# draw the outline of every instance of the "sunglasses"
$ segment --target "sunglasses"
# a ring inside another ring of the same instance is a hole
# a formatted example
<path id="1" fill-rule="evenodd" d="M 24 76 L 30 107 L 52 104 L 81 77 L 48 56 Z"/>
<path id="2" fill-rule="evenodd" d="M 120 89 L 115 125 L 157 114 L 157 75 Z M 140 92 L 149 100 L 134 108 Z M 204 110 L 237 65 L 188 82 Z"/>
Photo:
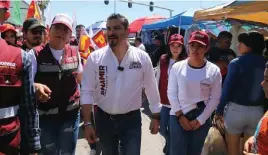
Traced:
<path id="1" fill-rule="evenodd" d="M 31 31 L 33 35 L 37 35 L 38 34 L 43 35 L 44 34 L 44 30 L 42 29 L 32 29 Z"/>

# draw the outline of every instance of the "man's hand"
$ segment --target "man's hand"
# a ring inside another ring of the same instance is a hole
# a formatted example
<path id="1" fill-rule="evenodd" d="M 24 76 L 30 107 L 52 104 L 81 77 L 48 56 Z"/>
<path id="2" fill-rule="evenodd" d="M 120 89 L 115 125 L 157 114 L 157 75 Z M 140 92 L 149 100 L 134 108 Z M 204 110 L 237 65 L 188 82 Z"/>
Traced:
<path id="1" fill-rule="evenodd" d="M 251 149 L 254 142 L 254 137 L 253 136 L 251 137 L 245 142 L 244 147 L 244 151 L 243 152 L 244 154 L 252 152 L 251 151 Z"/>
<path id="2" fill-rule="evenodd" d="M 189 125 L 189 121 L 185 116 L 181 116 L 179 120 L 180 125 L 181 125 L 184 130 L 188 131 L 192 130 L 192 128 L 190 124 Z"/>
<path id="3" fill-rule="evenodd" d="M 94 126 L 88 125 L 90 126 L 85 126 L 84 131 L 85 137 L 87 141 L 91 144 L 96 142 L 97 140 L 97 138 L 96 133 L 93 127 Z"/>
<path id="4" fill-rule="evenodd" d="M 157 134 L 159 131 L 160 121 L 156 119 L 152 119 L 150 125 L 149 130 L 150 128 L 151 134 Z"/>
<path id="5" fill-rule="evenodd" d="M 193 130 L 197 130 L 201 125 L 198 120 L 195 119 L 195 120 L 190 121 L 189 123 L 192 129 Z"/>
<path id="6" fill-rule="evenodd" d="M 35 88 L 36 92 L 37 100 L 39 100 L 41 102 L 48 102 L 46 101 L 50 99 L 50 96 L 52 92 L 47 86 L 39 83 L 34 83 Z"/>

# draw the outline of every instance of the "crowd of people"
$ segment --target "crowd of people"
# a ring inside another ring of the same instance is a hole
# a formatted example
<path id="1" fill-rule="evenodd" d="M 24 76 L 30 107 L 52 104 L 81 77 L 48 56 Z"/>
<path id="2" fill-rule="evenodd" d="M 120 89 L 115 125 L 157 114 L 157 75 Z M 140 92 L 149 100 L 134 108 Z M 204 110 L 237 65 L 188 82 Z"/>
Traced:
<path id="1" fill-rule="evenodd" d="M 142 102 L 142 92 L 144 91 L 150 104 L 151 116 L 150 133 L 155 134 L 160 133 L 164 138 L 166 142 L 163 152 L 167 155 L 200 155 L 213 118 L 224 124 L 225 132 L 222 136 L 226 140 L 228 155 L 238 155 L 242 153 L 249 155 L 259 154 L 263 155 L 268 154 L 267 128 L 268 114 L 263 115 L 266 110 L 264 106 L 268 97 L 268 72 L 265 58 L 262 54 L 265 48 L 264 36 L 257 32 L 249 32 L 240 34 L 237 38 L 239 42 L 238 46 L 239 58 L 230 48 L 232 36 L 228 31 L 221 32 L 217 38 L 218 44 L 214 47 L 210 47 L 210 35 L 204 31 L 196 31 L 191 34 L 186 49 L 183 36 L 179 34 L 172 34 L 168 40 L 167 51 L 158 35 L 154 39 L 159 48 L 150 57 L 140 38 L 135 39 L 135 48 L 128 43 L 128 29 L 129 23 L 126 17 L 120 14 L 112 14 L 107 19 L 107 37 L 108 45 L 91 53 L 87 59 L 81 58 L 78 46 L 81 31 L 86 27 L 79 24 L 76 28 L 76 38 L 72 39 L 73 20 L 65 14 L 58 14 L 53 19 L 48 32 L 40 21 L 34 18 L 27 19 L 23 24 L 23 40 L 20 45 L 13 26 L 5 23 L 9 15 L 10 1 L 0 1 L 0 23 L 5 29 L 1 29 L 0 52 L 0 154 L 7 155 L 35 155 L 39 154 L 50 155 L 74 155 L 79 132 L 80 119 L 83 118 L 83 125 L 84 135 L 91 147 L 91 155 L 96 155 L 96 144 L 98 140 L 103 155 L 140 155 L 142 132 L 141 126 L 142 124 L 140 107 Z M 245 146 L 240 148 L 240 138 L 243 137 Z"/>
<path id="2" fill-rule="evenodd" d="M 239 56 L 230 48 L 233 37 L 230 32 L 223 31 L 215 38 L 217 42 L 215 46 L 210 46 L 210 40 L 215 37 L 204 31 L 197 31 L 191 34 L 186 53 L 185 50 L 183 36 L 176 34 L 170 36 L 167 47 L 162 45 L 158 35 L 154 38 L 155 44 L 158 48 L 154 52 L 149 52 L 156 71 L 156 77 L 158 85 L 162 107 L 160 114 L 160 134 L 165 138 L 166 144 L 162 151 L 168 155 L 198 155 L 202 153 L 202 149 L 209 130 L 212 125 L 212 121 L 219 121 L 222 126 L 217 126 L 219 131 L 224 131 L 221 136 L 225 140 L 228 155 L 236 155 L 243 154 L 243 149 L 245 149 L 244 154 L 249 154 L 252 152 L 259 154 L 268 154 L 266 139 L 267 137 L 267 114 L 262 118 L 264 113 L 267 109 L 267 100 L 265 96 L 266 83 L 264 74 L 265 64 L 267 60 L 267 50 L 263 34 L 256 32 L 251 32 L 243 33 L 238 36 L 238 48 Z M 252 137 L 255 132 L 255 139 Z M 247 140 L 251 142 L 249 146 Z M 245 147 L 240 145 L 245 143 Z"/>

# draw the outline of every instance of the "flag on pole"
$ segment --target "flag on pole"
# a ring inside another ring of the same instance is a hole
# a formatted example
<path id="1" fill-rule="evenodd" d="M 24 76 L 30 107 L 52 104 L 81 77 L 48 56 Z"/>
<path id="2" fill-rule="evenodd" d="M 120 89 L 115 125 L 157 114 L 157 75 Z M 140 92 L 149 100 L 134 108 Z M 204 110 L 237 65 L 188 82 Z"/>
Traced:
<path id="1" fill-rule="evenodd" d="M 52 11 L 51 6 L 52 5 L 51 2 L 52 4 L 51 0 L 48 4 L 48 5 L 45 10 L 44 14 L 46 21 L 45 19 L 45 24 L 46 26 L 50 26 L 52 21 L 52 16 L 51 9 Z"/>
<path id="2" fill-rule="evenodd" d="M 80 36 L 78 49 L 79 49 L 80 54 L 81 58 L 86 59 L 87 59 L 87 58 L 94 49 L 93 45 L 92 45 L 90 37 L 87 33 L 85 28 L 82 28 Z"/>
<path id="3" fill-rule="evenodd" d="M 31 18 L 35 18 L 41 20 L 41 12 L 39 7 L 35 0 L 32 0 L 29 6 L 27 14 L 26 19 Z"/>
<path id="4" fill-rule="evenodd" d="M 98 47 L 99 48 L 101 48 L 107 45 L 105 38 L 105 35 L 103 31 L 101 30 L 97 32 L 92 39 L 94 42 Z"/>
<path id="5" fill-rule="evenodd" d="M 73 12 L 73 18 L 72 16 L 73 22 L 73 26 L 72 24 L 73 29 L 72 32 L 75 33 L 76 33 L 76 29 L 75 29 L 77 25 L 76 11 Z M 77 39 L 79 39 L 78 37 Z"/>

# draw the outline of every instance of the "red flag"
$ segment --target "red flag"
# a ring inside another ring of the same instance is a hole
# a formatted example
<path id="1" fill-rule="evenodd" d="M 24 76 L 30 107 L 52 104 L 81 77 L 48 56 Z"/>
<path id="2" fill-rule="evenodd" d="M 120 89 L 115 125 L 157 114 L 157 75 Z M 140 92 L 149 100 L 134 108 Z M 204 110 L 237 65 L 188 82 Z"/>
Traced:
<path id="1" fill-rule="evenodd" d="M 105 35 L 103 31 L 102 30 L 98 32 L 97 32 L 92 39 L 96 45 L 100 48 L 105 47 L 103 46 L 107 46 L 106 45 Z"/>
<path id="2" fill-rule="evenodd" d="M 32 0 L 29 6 L 27 14 L 26 19 L 30 18 L 34 18 L 41 19 L 41 15 L 39 7 L 35 1 L 36 0 Z"/>

